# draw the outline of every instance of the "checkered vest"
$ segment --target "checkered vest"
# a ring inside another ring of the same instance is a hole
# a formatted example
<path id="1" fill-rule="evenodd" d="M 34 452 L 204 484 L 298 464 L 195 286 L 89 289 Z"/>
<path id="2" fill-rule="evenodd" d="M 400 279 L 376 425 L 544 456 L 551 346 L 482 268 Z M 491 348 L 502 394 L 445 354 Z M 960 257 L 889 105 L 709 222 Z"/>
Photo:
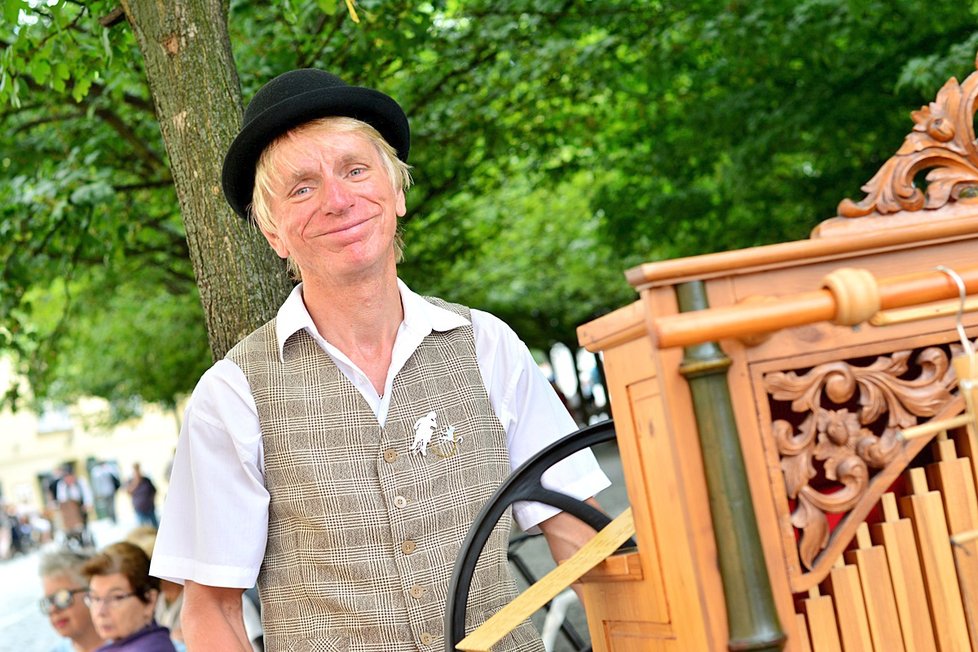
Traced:
<path id="1" fill-rule="evenodd" d="M 284 364 L 279 360 L 274 319 L 243 340 L 226 355 L 244 371 L 256 401 L 263 439 L 265 484 L 270 494 L 268 541 L 259 580 L 266 651 L 412 652 L 444 649 L 443 628 L 450 577 L 461 543 L 479 511 L 510 471 L 505 431 L 493 411 L 478 368 L 471 325 L 428 335 L 394 379 L 388 417 L 382 428 L 363 397 L 304 329 L 291 336 L 284 346 Z M 508 512 L 493 532 L 473 576 L 467 614 L 469 631 L 516 596 L 505 555 L 511 522 Z M 493 650 L 543 650 L 537 633 L 527 621 Z M 437 425 L 426 455 L 411 453 L 417 422 L 433 411 Z M 456 449 L 439 441 L 448 425 L 461 440 Z M 468 308 L 428 299 L 467 318 Z"/>

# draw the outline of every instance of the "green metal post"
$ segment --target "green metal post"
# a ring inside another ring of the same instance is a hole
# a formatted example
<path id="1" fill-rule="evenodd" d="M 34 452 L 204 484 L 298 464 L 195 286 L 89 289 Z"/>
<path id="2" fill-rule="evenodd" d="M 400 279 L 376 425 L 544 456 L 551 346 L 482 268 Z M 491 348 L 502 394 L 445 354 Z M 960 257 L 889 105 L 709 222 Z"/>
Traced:
<path id="1" fill-rule="evenodd" d="M 775 652 L 783 648 L 785 637 L 778 620 L 759 536 L 726 376 L 731 362 L 715 341 L 685 348 L 680 373 L 688 380 L 701 444 L 709 499 L 729 624 L 728 651 Z M 704 285 L 700 280 L 677 285 L 676 291 L 680 310 L 684 312 L 709 308 Z"/>

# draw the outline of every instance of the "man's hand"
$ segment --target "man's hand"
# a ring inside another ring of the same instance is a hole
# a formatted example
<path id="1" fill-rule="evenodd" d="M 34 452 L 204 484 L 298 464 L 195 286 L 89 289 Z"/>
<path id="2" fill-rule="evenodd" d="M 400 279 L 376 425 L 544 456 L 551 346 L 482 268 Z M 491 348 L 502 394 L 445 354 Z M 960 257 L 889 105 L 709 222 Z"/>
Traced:
<path id="1" fill-rule="evenodd" d="M 213 650 L 251 652 L 252 648 L 245 630 L 242 613 L 242 594 L 244 589 L 236 588 L 214 587 L 187 581 L 184 588 L 184 602 L 181 612 L 181 624 L 189 652 Z"/>

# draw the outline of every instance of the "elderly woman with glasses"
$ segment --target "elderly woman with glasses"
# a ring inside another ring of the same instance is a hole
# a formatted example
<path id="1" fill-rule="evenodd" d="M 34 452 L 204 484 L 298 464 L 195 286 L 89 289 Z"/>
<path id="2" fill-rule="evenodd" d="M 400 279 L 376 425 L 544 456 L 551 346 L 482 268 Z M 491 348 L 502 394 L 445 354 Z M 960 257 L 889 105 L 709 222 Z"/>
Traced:
<path id="1" fill-rule="evenodd" d="M 103 645 L 104 641 L 95 629 L 88 609 L 81 598 L 87 592 L 87 582 L 80 569 L 82 565 L 90 558 L 90 554 L 64 550 L 46 554 L 41 558 L 39 569 L 44 595 L 40 602 L 41 611 L 47 615 L 54 630 L 63 637 L 60 643 L 50 652 L 91 652 Z"/>
<path id="2" fill-rule="evenodd" d="M 99 635 L 109 641 L 97 650 L 103 652 L 175 652 L 168 629 L 157 624 L 153 616 L 159 592 L 159 580 L 148 575 L 150 559 L 141 548 L 129 542 L 120 542 L 108 546 L 82 566 L 82 574 L 88 578 L 89 589 L 84 598 L 90 609 L 92 620 Z"/>

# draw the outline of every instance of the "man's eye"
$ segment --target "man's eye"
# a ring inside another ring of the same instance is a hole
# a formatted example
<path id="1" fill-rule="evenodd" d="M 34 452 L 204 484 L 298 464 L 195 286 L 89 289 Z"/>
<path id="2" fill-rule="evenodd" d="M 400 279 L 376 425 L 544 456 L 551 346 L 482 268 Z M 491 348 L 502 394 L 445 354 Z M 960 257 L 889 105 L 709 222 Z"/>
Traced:
<path id="1" fill-rule="evenodd" d="M 359 176 L 365 173 L 367 169 L 363 168 L 355 168 L 350 171 L 350 176 Z"/>
<path id="2" fill-rule="evenodd" d="M 308 193 L 311 189 L 307 186 L 297 188 L 293 193 L 292 192 L 293 196 L 300 196 Z"/>

